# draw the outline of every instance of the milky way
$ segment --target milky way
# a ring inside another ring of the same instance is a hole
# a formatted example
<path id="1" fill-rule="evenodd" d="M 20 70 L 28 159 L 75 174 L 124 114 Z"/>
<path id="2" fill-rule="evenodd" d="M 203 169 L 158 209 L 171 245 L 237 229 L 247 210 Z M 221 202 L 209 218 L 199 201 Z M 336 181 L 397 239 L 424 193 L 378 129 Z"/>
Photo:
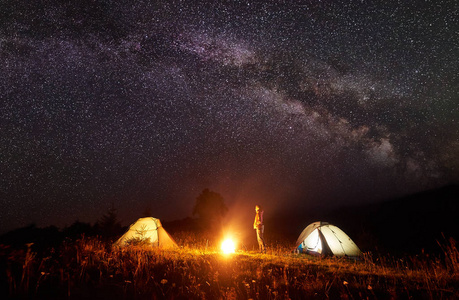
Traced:
<path id="1" fill-rule="evenodd" d="M 76 220 L 95 222 L 113 203 L 124 221 L 130 221 L 148 207 L 160 218 L 171 219 L 189 216 L 196 198 L 205 187 L 221 193 L 228 205 L 263 203 L 269 210 L 306 209 L 319 205 L 331 207 L 382 200 L 458 181 L 459 153 L 459 5 L 456 1 L 390 2 L 344 1 L 307 1 L 291 3 L 239 1 L 223 4 L 189 1 L 49 1 L 39 3 L 3 0 L 0 15 L 0 126 L 0 228 L 11 228 L 34 222 L 40 225 L 67 225 Z"/>

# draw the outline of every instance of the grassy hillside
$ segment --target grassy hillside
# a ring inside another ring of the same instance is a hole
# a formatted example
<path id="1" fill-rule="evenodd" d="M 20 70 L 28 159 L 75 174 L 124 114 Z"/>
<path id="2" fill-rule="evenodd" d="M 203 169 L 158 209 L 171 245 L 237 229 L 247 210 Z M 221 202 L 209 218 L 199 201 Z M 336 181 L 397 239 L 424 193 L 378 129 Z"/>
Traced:
<path id="1" fill-rule="evenodd" d="M 444 246 L 444 253 L 441 257 L 415 256 L 400 259 L 376 254 L 366 253 L 358 260 L 323 258 L 291 253 L 289 248 L 276 247 L 263 254 L 240 250 L 234 254 L 225 255 L 220 252 L 216 242 L 169 250 L 154 249 L 137 246 L 122 250 L 111 249 L 110 245 L 96 238 L 82 238 L 74 241 L 65 241 L 57 248 L 52 248 L 40 253 L 34 252 L 34 244 L 18 249 L 3 245 L 0 249 L 1 294 L 10 299 L 238 299 L 325 299 L 329 298 L 360 299 L 364 298 L 373 299 L 457 299 L 459 295 L 459 253 L 453 240 Z M 187 233 L 186 237 L 191 241 L 199 239 Z M 179 235 L 177 241 L 183 244 Z"/>
<path id="2" fill-rule="evenodd" d="M 181 248 L 165 250 L 137 246 L 122 250 L 112 249 L 109 237 L 99 238 L 95 227 L 78 222 L 60 232 L 56 227 L 38 228 L 33 225 L 12 231 L 0 237 L 0 298 L 17 299 L 323 299 L 331 298 L 358 299 L 459 299 L 459 252 L 456 246 L 458 235 L 457 221 L 459 196 L 457 185 L 442 189 L 382 203 L 359 207 L 351 207 L 325 213 L 317 211 L 299 216 L 291 215 L 284 220 L 281 215 L 266 219 L 266 239 L 269 247 L 266 255 L 250 251 L 256 248 L 255 236 L 251 236 L 249 241 L 241 241 L 238 251 L 231 255 L 223 255 L 218 248 L 220 242 L 215 236 L 200 233 L 193 219 L 163 223 Z M 358 261 L 331 257 L 324 258 L 292 253 L 294 242 L 303 228 L 310 223 L 318 220 L 330 222 L 342 228 L 364 252 Z"/>

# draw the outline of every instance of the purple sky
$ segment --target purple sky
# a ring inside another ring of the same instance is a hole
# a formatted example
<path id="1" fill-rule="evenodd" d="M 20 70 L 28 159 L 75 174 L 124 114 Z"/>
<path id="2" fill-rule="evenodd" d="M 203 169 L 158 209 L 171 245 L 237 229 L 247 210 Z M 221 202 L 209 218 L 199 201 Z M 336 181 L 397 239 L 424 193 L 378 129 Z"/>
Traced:
<path id="1" fill-rule="evenodd" d="M 459 152 L 459 51 L 459 5 L 457 1 L 426 1 L 422 3 L 349 1 L 294 1 L 295 5 L 272 0 L 259 5 L 256 1 L 226 1 L 223 5 L 205 1 L 51 1 L 39 2 L 4 0 L 0 17 L 0 227 L 3 231 L 29 224 L 66 226 L 77 220 L 94 223 L 114 204 L 125 226 L 149 208 L 158 219 L 171 220 L 190 216 L 196 198 L 205 187 L 220 193 L 230 209 L 230 216 L 242 214 L 252 215 L 255 202 L 264 205 L 268 214 L 277 212 L 368 203 L 458 182 Z"/>

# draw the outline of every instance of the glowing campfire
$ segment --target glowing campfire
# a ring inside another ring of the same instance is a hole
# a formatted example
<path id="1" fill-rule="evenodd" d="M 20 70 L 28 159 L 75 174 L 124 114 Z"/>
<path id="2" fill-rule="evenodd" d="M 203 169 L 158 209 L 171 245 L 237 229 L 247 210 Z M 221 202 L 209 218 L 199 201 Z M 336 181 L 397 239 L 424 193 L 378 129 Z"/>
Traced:
<path id="1" fill-rule="evenodd" d="M 221 249 L 222 250 L 224 254 L 228 254 L 235 253 L 235 245 L 232 239 L 231 238 L 227 238 L 222 242 Z"/>

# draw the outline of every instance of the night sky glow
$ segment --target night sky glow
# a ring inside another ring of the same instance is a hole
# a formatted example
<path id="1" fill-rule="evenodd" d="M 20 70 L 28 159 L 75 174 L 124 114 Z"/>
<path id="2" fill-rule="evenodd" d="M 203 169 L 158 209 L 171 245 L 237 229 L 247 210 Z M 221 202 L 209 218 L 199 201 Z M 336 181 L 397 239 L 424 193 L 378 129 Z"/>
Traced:
<path id="1" fill-rule="evenodd" d="M 2 231 L 29 224 L 66 226 L 76 221 L 95 222 L 113 203 L 126 226 L 148 208 L 160 219 L 172 220 L 190 216 L 196 198 L 205 187 L 220 193 L 231 210 L 247 211 L 252 219 L 254 203 L 264 205 L 267 214 L 275 212 L 368 203 L 459 182 L 459 1 L 436 1 L 248 1 L 109 1 L 38 1 L 11 0 L 0 2 L 0 227 Z"/>

